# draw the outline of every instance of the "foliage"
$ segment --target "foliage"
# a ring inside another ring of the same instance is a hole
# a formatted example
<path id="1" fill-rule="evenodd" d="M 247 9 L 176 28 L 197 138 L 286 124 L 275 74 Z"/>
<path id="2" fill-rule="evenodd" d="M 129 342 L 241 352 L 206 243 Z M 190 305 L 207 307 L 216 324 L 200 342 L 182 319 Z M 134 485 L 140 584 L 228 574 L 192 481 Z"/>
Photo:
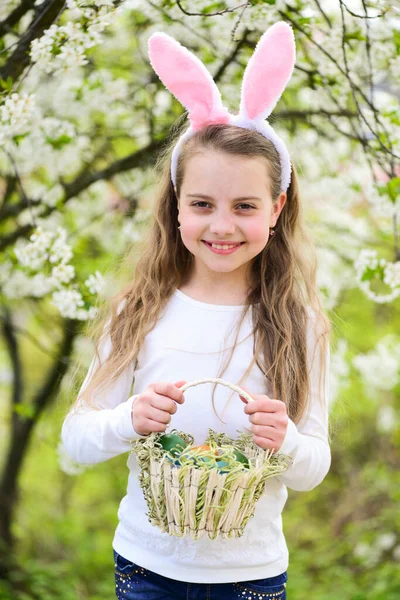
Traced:
<path id="1" fill-rule="evenodd" d="M 126 456 L 83 471 L 57 454 L 60 426 L 69 400 L 68 389 L 71 372 L 64 367 L 76 356 L 84 366 L 92 354 L 83 335 L 83 322 L 96 316 L 96 305 L 131 276 L 130 272 L 114 274 L 126 252 L 136 248 L 146 225 L 154 177 L 150 168 L 182 108 L 153 76 L 146 57 L 147 38 L 156 30 L 166 31 L 196 52 L 214 75 L 228 108 L 237 112 L 243 67 L 263 31 L 279 18 L 291 23 L 296 37 L 297 61 L 293 77 L 271 120 L 286 142 L 300 175 L 304 210 L 319 252 L 318 284 L 334 326 L 331 387 L 333 457 L 331 471 L 322 485 L 307 494 L 291 492 L 283 519 L 290 552 L 288 595 L 295 600 L 311 596 L 319 600 L 398 599 L 400 590 L 399 458 L 400 344 L 393 332 L 399 331 L 400 257 L 399 241 L 400 141 L 398 80 L 400 72 L 400 41 L 397 6 L 385 0 L 358 3 L 253 0 L 241 3 L 237 0 L 188 2 L 139 0 L 58 0 L 30 3 L 8 0 L 0 7 L 0 290 L 3 336 L 0 346 L 0 390 L 0 446 L 5 464 L 19 432 L 32 423 L 33 437 L 15 477 L 20 477 L 20 498 L 12 529 L 17 542 L 15 557 L 19 566 L 11 571 L 9 582 L 0 581 L 0 597 L 5 600 L 100 599 L 113 596 L 111 539 L 117 521 L 116 508 L 126 489 Z M 54 365 L 63 379 L 45 387 Z"/>

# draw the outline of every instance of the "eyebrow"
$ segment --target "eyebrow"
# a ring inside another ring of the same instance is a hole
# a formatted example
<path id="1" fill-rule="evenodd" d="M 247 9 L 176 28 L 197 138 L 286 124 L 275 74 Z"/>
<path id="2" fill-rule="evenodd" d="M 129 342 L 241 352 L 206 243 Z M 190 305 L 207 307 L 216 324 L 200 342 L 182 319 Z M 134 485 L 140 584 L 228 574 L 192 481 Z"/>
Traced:
<path id="1" fill-rule="evenodd" d="M 258 197 L 248 196 L 250 197 L 243 196 L 245 197 L 241 197 L 235 198 L 231 201 L 234 202 L 239 201 L 254 200 L 262 202 L 262 199 Z M 215 200 L 210 196 L 202 194 L 187 194 L 187 197 L 192 197 L 203 198 L 209 200 Z"/>

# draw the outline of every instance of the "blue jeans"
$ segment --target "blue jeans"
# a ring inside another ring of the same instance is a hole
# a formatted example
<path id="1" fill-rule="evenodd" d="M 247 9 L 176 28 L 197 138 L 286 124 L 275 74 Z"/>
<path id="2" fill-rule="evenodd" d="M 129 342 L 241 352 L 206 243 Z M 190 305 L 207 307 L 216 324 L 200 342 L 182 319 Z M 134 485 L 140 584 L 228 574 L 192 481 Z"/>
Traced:
<path id="1" fill-rule="evenodd" d="M 162 576 L 139 566 L 126 559 L 114 551 L 116 594 L 118 600 L 241 600 L 250 598 L 254 600 L 286 600 L 286 590 L 287 572 L 270 578 L 224 584 L 190 583 L 179 581 Z"/>

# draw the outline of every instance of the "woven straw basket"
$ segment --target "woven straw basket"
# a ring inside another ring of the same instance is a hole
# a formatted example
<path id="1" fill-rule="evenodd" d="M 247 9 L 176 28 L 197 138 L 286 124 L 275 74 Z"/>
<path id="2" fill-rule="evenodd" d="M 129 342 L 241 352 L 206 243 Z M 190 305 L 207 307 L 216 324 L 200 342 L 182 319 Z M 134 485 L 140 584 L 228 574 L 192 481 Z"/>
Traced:
<path id="1" fill-rule="evenodd" d="M 136 454 L 141 469 L 139 479 L 148 508 L 147 516 L 152 524 L 171 535 L 180 537 L 190 535 L 194 540 L 206 535 L 211 539 L 241 537 L 248 521 L 254 514 L 256 502 L 263 492 L 266 480 L 284 472 L 292 463 L 291 457 L 261 449 L 252 442 L 252 435 L 243 433 L 235 440 L 225 434 L 217 433 L 210 429 L 205 443 L 221 452 L 230 453 L 235 449 L 244 454 L 248 461 L 248 466 L 239 465 L 228 471 L 210 467 L 205 464 L 178 464 L 162 447 L 159 441 L 163 433 L 152 433 L 148 436 L 132 442 L 132 449 Z M 183 392 L 190 387 L 206 383 L 219 383 L 237 392 L 249 402 L 253 401 L 250 395 L 239 387 L 221 379 L 210 378 L 187 383 L 180 388 Z M 195 440 L 192 435 L 173 430 L 189 445 Z"/>

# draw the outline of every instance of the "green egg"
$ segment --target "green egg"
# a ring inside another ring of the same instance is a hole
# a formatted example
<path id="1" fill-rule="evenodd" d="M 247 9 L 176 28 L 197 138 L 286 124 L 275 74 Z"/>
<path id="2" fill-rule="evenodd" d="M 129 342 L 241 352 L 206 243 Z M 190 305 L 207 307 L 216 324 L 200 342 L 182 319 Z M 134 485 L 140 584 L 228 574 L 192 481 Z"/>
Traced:
<path id="1" fill-rule="evenodd" d="M 236 449 L 234 449 L 234 454 L 237 461 L 241 463 L 246 467 L 249 468 L 249 462 L 246 456 Z"/>
<path id="2" fill-rule="evenodd" d="M 183 450 L 184 450 L 187 444 L 181 437 L 175 434 L 165 434 L 160 437 L 159 442 L 164 450 L 168 451 L 171 455 L 176 456 Z"/>

